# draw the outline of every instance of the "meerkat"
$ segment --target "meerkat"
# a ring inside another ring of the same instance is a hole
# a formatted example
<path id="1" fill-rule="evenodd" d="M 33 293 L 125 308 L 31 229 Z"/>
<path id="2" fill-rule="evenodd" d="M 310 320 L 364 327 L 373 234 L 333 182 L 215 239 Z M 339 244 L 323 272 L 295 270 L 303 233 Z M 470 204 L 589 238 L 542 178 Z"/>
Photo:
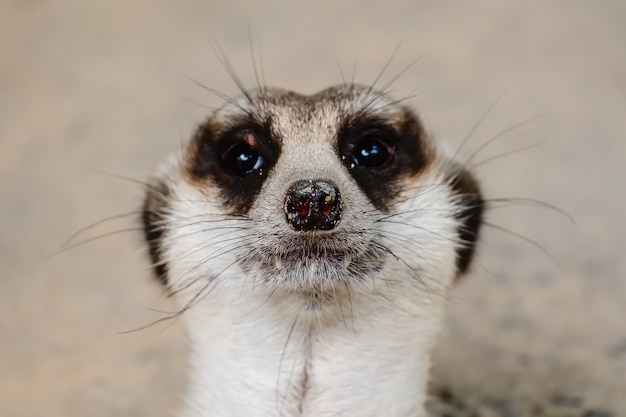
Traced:
<path id="1" fill-rule="evenodd" d="M 441 324 L 448 289 L 469 267 L 474 254 L 485 206 L 477 180 L 454 156 L 427 134 L 414 109 L 369 86 L 342 84 L 308 96 L 274 88 L 257 88 L 227 102 L 200 125 L 185 149 L 170 160 L 148 187 L 143 208 L 143 227 L 155 275 L 179 304 L 191 345 L 190 382 L 179 417 L 423 417 L 432 349 Z"/>

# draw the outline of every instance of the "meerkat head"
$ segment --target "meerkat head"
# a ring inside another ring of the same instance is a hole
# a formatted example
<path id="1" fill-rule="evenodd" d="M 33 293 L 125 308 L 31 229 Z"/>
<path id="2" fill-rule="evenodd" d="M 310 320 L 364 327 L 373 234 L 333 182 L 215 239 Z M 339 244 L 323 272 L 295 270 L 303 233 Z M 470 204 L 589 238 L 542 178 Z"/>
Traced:
<path id="1" fill-rule="evenodd" d="M 227 102 L 200 126 L 184 151 L 173 158 L 147 191 L 143 211 L 145 237 L 157 277 L 180 302 L 192 344 L 192 380 L 184 417 L 245 415 L 254 416 L 422 416 L 432 345 L 440 323 L 445 290 L 470 265 L 483 216 L 483 200 L 475 178 L 427 135 L 414 110 L 371 88 L 351 84 L 332 87 L 309 97 L 278 89 L 259 89 Z"/>
<path id="2" fill-rule="evenodd" d="M 377 279 L 409 280 L 424 287 L 441 289 L 469 268 L 482 219 L 483 203 L 476 180 L 458 163 L 450 158 L 427 134 L 413 110 L 368 87 L 350 84 L 329 88 L 309 97 L 278 89 L 259 89 L 234 99 L 212 114 L 198 129 L 185 151 L 171 162 L 147 193 L 143 217 L 145 236 L 158 279 L 175 290 L 192 282 L 222 286 L 234 275 L 239 275 L 256 284 L 321 298 L 340 288 L 355 288 Z"/>

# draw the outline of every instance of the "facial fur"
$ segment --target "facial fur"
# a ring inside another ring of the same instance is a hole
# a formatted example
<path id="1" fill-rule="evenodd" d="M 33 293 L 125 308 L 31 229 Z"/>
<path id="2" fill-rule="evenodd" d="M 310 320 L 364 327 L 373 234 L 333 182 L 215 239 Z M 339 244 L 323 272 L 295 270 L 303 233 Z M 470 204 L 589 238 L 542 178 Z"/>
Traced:
<path id="1" fill-rule="evenodd" d="M 482 217 L 483 204 L 476 181 L 463 167 L 448 159 L 427 135 L 413 111 L 366 87 L 347 85 L 328 89 L 310 97 L 275 89 L 253 92 L 226 105 L 199 127 L 185 154 L 170 167 L 148 192 L 144 207 L 143 223 L 156 275 L 163 283 L 170 284 L 165 249 L 181 229 L 190 229 L 190 239 L 205 241 L 205 247 L 218 236 L 236 244 L 226 253 L 212 255 L 236 258 L 232 269 L 241 268 L 251 279 L 296 289 L 317 291 L 372 278 L 371 274 L 381 269 L 389 258 L 399 258 L 399 246 L 409 246 L 414 254 L 402 256 L 402 263 L 414 257 L 416 279 L 431 242 L 445 245 L 456 250 L 455 261 L 458 275 L 466 271 L 470 264 Z M 327 179 L 338 184 L 342 197 L 342 219 L 336 230 L 301 233 L 290 230 L 285 220 L 284 197 L 288 187 L 297 180 Z M 373 168 L 358 166 L 350 155 L 359 141 L 369 137 L 383 139 L 393 150 L 393 161 L 386 166 Z M 230 172 L 221 159 L 230 146 L 251 141 L 264 162 L 259 169 L 243 175 Z M 210 264 L 206 251 L 198 251 L 202 263 Z M 176 191 L 195 195 L 196 201 L 176 195 Z M 422 236 L 421 240 L 411 239 L 412 235 Z"/>
<path id="2" fill-rule="evenodd" d="M 349 84 L 332 87 L 309 97 L 278 89 L 258 89 L 228 102 L 201 125 L 184 151 L 172 159 L 148 190 L 143 209 L 144 234 L 157 278 L 177 297 L 183 310 L 209 309 L 235 294 L 258 303 L 248 306 L 247 314 L 272 309 L 267 304 L 288 305 L 286 316 L 295 318 L 270 321 L 276 332 L 296 333 L 302 325 L 303 341 L 320 332 L 323 320 L 377 320 L 378 308 L 392 309 L 410 325 L 404 309 L 413 315 L 439 317 L 441 301 L 448 287 L 469 268 L 481 225 L 484 205 L 476 179 L 426 133 L 414 110 L 368 87 Z M 311 361 L 301 375 L 308 375 L 297 390 L 301 408 L 311 381 L 309 366 L 315 355 L 302 353 Z M 318 324 L 308 325 L 301 312 L 312 311 Z M 191 333 L 205 331 L 195 322 L 187 325 Z M 341 300 L 349 302 L 354 311 L 346 313 Z M 291 388 L 277 383 L 287 399 Z M 329 415 L 312 406 L 316 415 Z M 427 352 L 432 342 L 425 342 Z"/>

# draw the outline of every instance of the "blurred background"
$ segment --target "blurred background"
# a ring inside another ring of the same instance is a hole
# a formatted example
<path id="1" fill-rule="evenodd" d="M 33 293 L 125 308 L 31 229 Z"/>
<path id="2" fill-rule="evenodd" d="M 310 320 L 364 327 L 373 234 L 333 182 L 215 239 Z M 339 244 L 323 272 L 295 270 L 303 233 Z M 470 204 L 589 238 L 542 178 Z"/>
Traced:
<path id="1" fill-rule="evenodd" d="M 217 43 L 246 87 L 256 86 L 255 72 L 269 84 L 309 94 L 345 79 L 370 84 L 382 73 L 377 84 L 399 98 L 410 96 L 429 132 L 456 150 L 468 136 L 460 151 L 474 168 L 492 205 L 476 265 L 450 295 L 448 320 L 435 354 L 431 407 L 435 416 L 529 416 L 596 417 L 626 416 L 626 178 L 626 4 L 622 1 L 361 1 L 157 1 L 4 0 L 0 1 L 0 416 L 169 416 L 185 387 L 187 346 L 181 322 L 171 321 L 128 333 L 165 316 L 176 308 L 152 279 L 136 222 L 142 197 L 142 184 L 172 152 L 181 148 L 194 128 L 222 99 L 197 85 L 192 79 L 232 96 L 239 91 L 210 45 Z M 72 241 L 76 243 L 102 236 L 49 258 L 76 232 L 95 224 Z M 114 214 L 123 216 L 98 224 Z"/>

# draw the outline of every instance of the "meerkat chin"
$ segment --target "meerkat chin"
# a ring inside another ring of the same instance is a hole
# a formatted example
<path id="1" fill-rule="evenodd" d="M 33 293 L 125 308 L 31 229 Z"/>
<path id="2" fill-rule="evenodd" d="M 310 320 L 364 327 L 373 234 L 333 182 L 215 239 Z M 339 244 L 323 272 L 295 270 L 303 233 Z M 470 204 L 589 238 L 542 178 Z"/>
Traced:
<path id="1" fill-rule="evenodd" d="M 191 380 L 181 417 L 381 417 L 423 417 L 431 350 L 442 321 L 447 289 L 470 266 L 485 207 L 476 179 L 427 135 L 414 111 L 370 87 L 348 84 L 329 88 L 309 97 L 278 89 L 264 88 L 248 92 L 219 108 L 200 126 L 185 150 L 166 165 L 147 191 L 143 209 L 145 237 L 157 277 L 180 304 L 191 343 Z"/>

